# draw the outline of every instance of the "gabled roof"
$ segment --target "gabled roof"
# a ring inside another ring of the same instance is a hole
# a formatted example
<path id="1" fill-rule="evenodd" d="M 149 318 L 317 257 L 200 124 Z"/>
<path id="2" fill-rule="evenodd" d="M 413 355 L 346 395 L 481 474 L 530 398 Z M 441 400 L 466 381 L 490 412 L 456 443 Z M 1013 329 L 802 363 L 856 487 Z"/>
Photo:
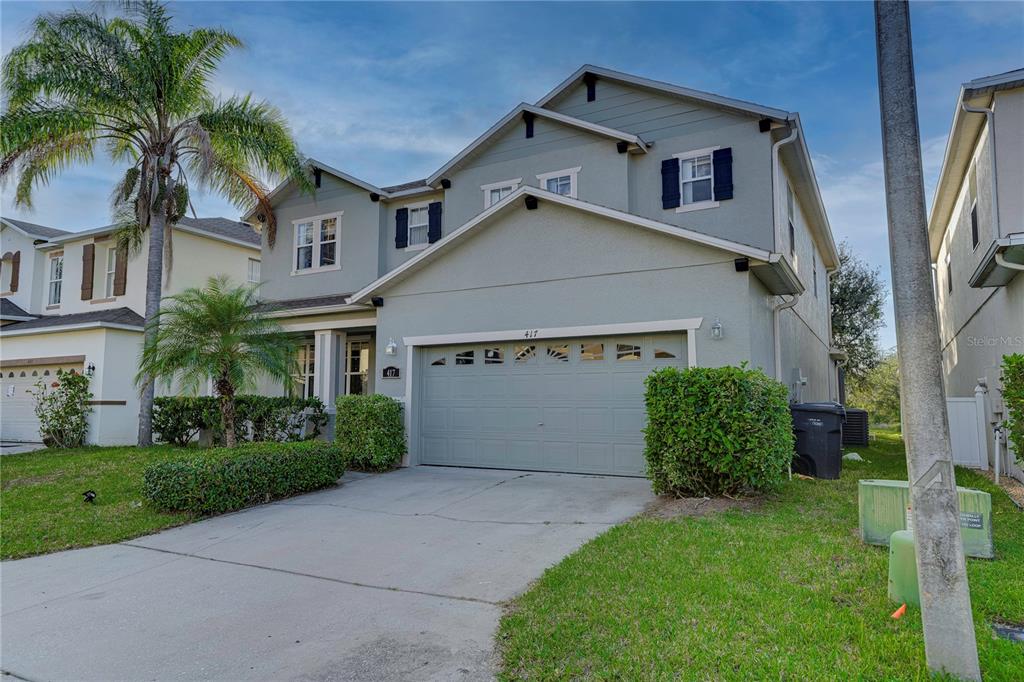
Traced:
<path id="1" fill-rule="evenodd" d="M 318 314 L 333 312 L 342 312 L 353 308 L 348 304 L 349 293 L 323 296 L 276 300 L 268 300 L 262 301 L 255 306 L 256 310 L 265 313 L 269 317 L 289 317 Z"/>
<path id="2" fill-rule="evenodd" d="M 119 329 L 140 330 L 144 329 L 144 318 L 130 308 L 121 307 L 61 315 L 46 315 L 27 321 L 14 323 L 0 328 L 0 336 L 7 336 L 34 333 L 63 331 L 67 329 L 75 329 L 104 327 Z"/>
<path id="3" fill-rule="evenodd" d="M 5 297 L 0 299 L 0 320 L 7 320 L 24 321 L 34 319 L 34 316 L 22 309 L 12 301 Z"/>
<path id="4" fill-rule="evenodd" d="M 50 239 L 66 235 L 71 233 L 66 231 L 11 218 L 3 217 L 2 222 L 12 228 L 17 230 L 30 237 L 34 237 L 44 239 Z"/>
<path id="5" fill-rule="evenodd" d="M 650 145 L 637 135 L 597 124 L 526 103 L 521 103 L 475 140 L 452 159 L 426 179 L 427 185 L 433 185 L 495 137 L 519 122 L 524 113 L 544 118 L 600 136 L 619 141 L 627 142 L 646 153 Z"/>
<path id="6" fill-rule="evenodd" d="M 637 76 L 594 65 L 587 64 L 582 67 L 537 102 L 537 107 L 545 107 L 565 91 L 579 83 L 586 74 L 639 87 L 672 94 L 705 103 L 723 109 L 784 121 L 790 120 L 794 114 L 785 110 L 765 106 L 741 100 Z"/>
<path id="7" fill-rule="evenodd" d="M 498 215 L 522 206 L 520 199 L 527 196 L 550 202 L 704 246 L 721 249 L 752 260 L 751 268 L 772 293 L 800 293 L 805 289 L 786 259 L 779 254 L 736 242 L 572 198 L 525 185 L 467 222 L 451 233 L 397 268 L 384 275 L 349 297 L 348 304 L 365 303 L 384 288 L 403 279 L 433 260 L 440 257 L 467 235 L 489 223 Z"/>
<path id="8" fill-rule="evenodd" d="M 929 232 L 932 258 L 937 259 L 942 240 L 959 194 L 959 188 L 970 164 L 977 141 L 986 123 L 986 117 L 982 114 L 963 111 L 962 104 L 990 109 L 996 92 L 1024 87 L 1024 68 L 992 76 L 987 76 L 963 83 L 958 94 L 939 178 L 935 190 L 929 215 Z"/>
<path id="9" fill-rule="evenodd" d="M 175 225 L 175 229 L 258 250 L 261 244 L 260 234 L 249 224 L 221 217 L 207 218 L 196 218 L 184 217 Z M 117 225 L 109 225 L 77 232 L 68 232 L 37 248 L 47 249 L 48 247 L 65 243 L 88 237 L 94 237 L 110 233 L 117 229 Z"/>

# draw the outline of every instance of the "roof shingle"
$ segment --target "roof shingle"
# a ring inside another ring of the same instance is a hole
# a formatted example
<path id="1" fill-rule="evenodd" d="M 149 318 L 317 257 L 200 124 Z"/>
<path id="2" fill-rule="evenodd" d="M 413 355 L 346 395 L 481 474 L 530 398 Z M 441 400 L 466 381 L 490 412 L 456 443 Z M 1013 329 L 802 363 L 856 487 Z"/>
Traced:
<path id="1" fill-rule="evenodd" d="M 108 323 L 132 326 L 144 329 L 144 318 L 134 311 L 126 307 L 115 308 L 62 315 L 46 315 L 29 321 L 12 323 L 3 327 L 0 333 L 36 329 L 42 329 L 62 326 L 95 323 Z"/>
<path id="2" fill-rule="evenodd" d="M 12 218 L 4 217 L 3 220 L 9 222 L 25 232 L 38 237 L 48 239 L 56 237 L 68 235 L 70 232 L 54 228 L 44 226 Z"/>

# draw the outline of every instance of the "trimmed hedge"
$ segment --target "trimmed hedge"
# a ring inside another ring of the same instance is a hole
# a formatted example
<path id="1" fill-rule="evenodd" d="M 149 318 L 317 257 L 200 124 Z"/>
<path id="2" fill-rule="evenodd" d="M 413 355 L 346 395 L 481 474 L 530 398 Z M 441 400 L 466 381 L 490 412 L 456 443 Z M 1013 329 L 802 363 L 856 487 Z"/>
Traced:
<path id="1" fill-rule="evenodd" d="M 335 439 L 342 453 L 347 466 L 369 471 L 387 471 L 398 466 L 406 452 L 406 446 L 401 403 L 385 395 L 370 395 L 345 395 L 337 398 L 336 407 Z"/>
<path id="2" fill-rule="evenodd" d="M 336 445 L 322 440 L 287 444 L 271 443 L 244 444 L 233 448 L 221 448 L 205 451 L 202 457 L 152 464 L 143 473 L 143 490 L 145 497 L 161 510 L 188 512 L 199 515 L 223 513 L 335 485 L 346 469 L 340 451 Z"/>
<path id="3" fill-rule="evenodd" d="M 1016 458 L 1019 462 L 1024 463 L 1024 353 L 1004 355 L 1002 365 L 1003 374 L 1002 381 L 1003 386 L 1002 393 L 1007 412 L 1006 426 L 1008 439 L 1013 445 Z"/>
<path id="4" fill-rule="evenodd" d="M 656 493 L 680 496 L 720 496 L 773 490 L 783 482 L 794 454 L 794 440 L 786 387 L 758 370 L 743 367 L 665 369 L 655 370 L 646 380 L 646 404 L 648 423 L 645 432 L 648 473 Z"/>
<path id="5" fill-rule="evenodd" d="M 237 436 L 239 440 L 289 442 L 314 439 L 319 436 L 328 419 L 323 404 L 318 398 L 275 397 L 254 395 L 240 395 L 235 398 Z M 186 447 L 204 429 L 214 432 L 216 440 L 220 442 L 221 420 L 219 398 L 215 396 L 171 396 L 155 398 L 154 403 L 153 428 L 160 441 Z M 312 427 L 309 433 L 304 433 L 307 420 Z"/>

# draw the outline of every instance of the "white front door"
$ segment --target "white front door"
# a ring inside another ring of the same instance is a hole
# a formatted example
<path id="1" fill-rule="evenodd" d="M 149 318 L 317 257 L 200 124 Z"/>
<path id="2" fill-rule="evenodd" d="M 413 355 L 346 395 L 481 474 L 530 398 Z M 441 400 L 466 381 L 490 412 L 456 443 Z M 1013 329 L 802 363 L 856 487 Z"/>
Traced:
<path id="1" fill-rule="evenodd" d="M 350 339 L 346 343 L 344 374 L 344 393 L 349 394 L 361 395 L 372 393 L 372 342 L 369 338 L 357 339 Z"/>

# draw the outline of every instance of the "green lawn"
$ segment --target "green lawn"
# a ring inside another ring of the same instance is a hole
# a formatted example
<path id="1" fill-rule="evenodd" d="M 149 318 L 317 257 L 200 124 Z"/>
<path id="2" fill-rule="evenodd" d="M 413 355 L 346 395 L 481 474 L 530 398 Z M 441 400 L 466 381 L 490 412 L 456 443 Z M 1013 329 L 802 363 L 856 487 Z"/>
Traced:
<path id="1" fill-rule="evenodd" d="M 47 450 L 0 457 L 0 558 L 9 559 L 66 549 L 121 541 L 194 520 L 190 515 L 159 512 L 145 503 L 142 494 L 142 475 L 146 466 L 157 461 L 202 454 L 202 450 L 160 446 L 148 448 L 124 447 L 95 447 L 66 450 Z M 98 493 L 94 504 L 84 503 L 82 493 L 90 489 Z"/>
<path id="2" fill-rule="evenodd" d="M 861 544 L 857 528 L 857 480 L 864 478 L 906 478 L 902 443 L 894 436 L 883 435 L 875 446 L 855 449 L 870 462 L 845 464 L 841 481 L 795 480 L 753 512 L 731 511 L 708 517 L 661 520 L 641 517 L 607 531 L 546 572 L 533 588 L 512 603 L 498 630 L 504 679 L 576 679 L 797 680 L 822 679 L 927 680 L 919 609 L 912 609 L 899 621 L 889 618 L 896 605 L 887 600 L 887 549 Z M 958 484 L 992 492 L 997 560 L 967 560 L 982 669 L 987 680 L 1024 680 L 1024 645 L 994 638 L 987 623 L 993 618 L 1024 623 L 1024 515 L 990 481 L 970 471 L 957 471 Z"/>

